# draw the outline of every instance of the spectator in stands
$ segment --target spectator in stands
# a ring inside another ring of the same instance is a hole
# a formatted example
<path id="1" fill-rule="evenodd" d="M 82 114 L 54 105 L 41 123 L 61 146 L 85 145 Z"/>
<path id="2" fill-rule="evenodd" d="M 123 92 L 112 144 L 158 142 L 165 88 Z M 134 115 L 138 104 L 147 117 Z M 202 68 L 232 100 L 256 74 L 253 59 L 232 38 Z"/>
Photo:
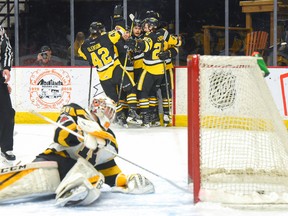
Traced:
<path id="1" fill-rule="evenodd" d="M 85 60 L 79 55 L 78 51 L 82 44 L 84 43 L 85 39 L 85 34 L 82 32 L 78 32 L 76 35 L 74 43 L 74 51 L 75 61 L 75 65 L 89 65 L 86 60 Z M 67 65 L 71 65 L 71 45 L 68 49 L 68 60 L 69 58 Z"/>
<path id="2" fill-rule="evenodd" d="M 52 51 L 49 46 L 45 45 L 41 47 L 40 52 L 39 54 L 38 52 L 37 58 L 33 65 L 34 66 L 48 66 L 59 65 L 54 62 L 56 61 L 52 61 Z"/>

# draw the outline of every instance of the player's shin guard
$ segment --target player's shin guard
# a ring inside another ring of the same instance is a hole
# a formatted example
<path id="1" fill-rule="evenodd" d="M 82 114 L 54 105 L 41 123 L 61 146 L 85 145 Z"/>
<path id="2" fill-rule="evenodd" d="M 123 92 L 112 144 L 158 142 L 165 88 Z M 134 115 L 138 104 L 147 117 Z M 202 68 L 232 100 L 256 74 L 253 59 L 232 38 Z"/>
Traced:
<path id="1" fill-rule="evenodd" d="M 145 127 L 150 127 L 151 122 L 149 106 L 149 100 L 145 98 L 141 99 L 140 98 L 139 103 L 141 112 L 140 113 L 142 120 L 142 125 Z"/>
<path id="2" fill-rule="evenodd" d="M 150 97 L 149 99 L 149 103 L 151 119 L 151 126 L 160 126 L 159 110 L 158 107 L 158 99 L 155 97 Z"/>
<path id="3" fill-rule="evenodd" d="M 128 128 L 128 125 L 126 119 L 127 118 L 125 113 L 121 104 L 118 103 L 116 109 L 116 115 L 117 123 L 122 126 L 126 128 Z"/>
<path id="4" fill-rule="evenodd" d="M 162 103 L 163 107 L 163 112 L 167 114 L 171 114 L 170 113 L 172 109 L 172 99 L 170 98 L 168 99 L 166 98 L 161 99 L 163 100 L 163 105 Z"/>
<path id="5" fill-rule="evenodd" d="M 171 124 L 172 120 L 171 112 L 172 108 L 172 100 L 171 98 L 167 99 L 168 98 L 163 98 L 163 123 L 165 127 Z"/>
<path id="6" fill-rule="evenodd" d="M 60 183 L 60 180 L 57 163 L 52 161 L 46 161 L 44 162 L 36 162 L 28 164 L 6 167 L 0 169 L 0 202 L 13 201 L 18 199 L 29 198 L 54 194 L 57 187 Z"/>
<path id="7" fill-rule="evenodd" d="M 128 94 L 126 99 L 127 101 L 128 106 L 131 108 L 136 110 L 138 101 L 137 102 L 137 98 L 136 93 L 131 93 L 129 94 Z"/>

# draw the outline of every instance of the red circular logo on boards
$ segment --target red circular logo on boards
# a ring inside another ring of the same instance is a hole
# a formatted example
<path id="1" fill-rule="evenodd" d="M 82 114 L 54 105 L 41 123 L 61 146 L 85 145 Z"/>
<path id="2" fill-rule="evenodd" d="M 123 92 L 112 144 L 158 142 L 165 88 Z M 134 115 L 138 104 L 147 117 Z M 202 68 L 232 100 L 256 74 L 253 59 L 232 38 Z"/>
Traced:
<path id="1" fill-rule="evenodd" d="M 65 104 L 69 103 L 71 96 L 72 87 L 71 86 L 71 79 L 69 73 L 64 70 L 56 69 L 40 69 L 33 72 L 30 77 L 30 99 L 33 105 L 40 109 L 59 109 Z"/>

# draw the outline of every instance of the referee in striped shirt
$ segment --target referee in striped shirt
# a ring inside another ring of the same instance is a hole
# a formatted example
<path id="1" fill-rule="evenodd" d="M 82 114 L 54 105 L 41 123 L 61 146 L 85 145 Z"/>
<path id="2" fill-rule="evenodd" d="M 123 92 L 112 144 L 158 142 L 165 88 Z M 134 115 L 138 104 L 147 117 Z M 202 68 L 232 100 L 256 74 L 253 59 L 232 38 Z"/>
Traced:
<path id="1" fill-rule="evenodd" d="M 6 33 L 4 28 L 0 25 L 0 64 L 1 62 L 0 69 L 0 140 L 1 156 L 9 162 L 13 163 L 16 158 L 13 152 L 13 146 L 14 142 L 13 138 L 14 128 L 15 122 L 14 121 L 15 111 L 12 106 L 10 95 L 11 91 L 11 88 L 8 83 L 10 79 L 10 72 L 13 61 L 13 53 L 11 45 L 8 37 Z"/>

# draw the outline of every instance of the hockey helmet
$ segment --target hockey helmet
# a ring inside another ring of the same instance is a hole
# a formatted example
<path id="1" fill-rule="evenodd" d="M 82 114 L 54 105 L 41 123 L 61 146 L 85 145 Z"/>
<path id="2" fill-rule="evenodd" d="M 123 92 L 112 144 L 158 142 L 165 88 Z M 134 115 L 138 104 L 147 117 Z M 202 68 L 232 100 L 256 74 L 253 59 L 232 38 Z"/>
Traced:
<path id="1" fill-rule="evenodd" d="M 144 27 L 146 23 L 150 29 L 157 29 L 158 25 L 158 19 L 151 17 L 149 18 L 147 18 L 143 20 L 143 25 Z"/>
<path id="2" fill-rule="evenodd" d="M 92 22 L 90 25 L 90 26 L 89 30 L 91 34 L 101 34 L 101 33 L 106 31 L 105 26 L 100 22 Z"/>
<path id="3" fill-rule="evenodd" d="M 145 16 L 145 18 L 154 18 L 158 20 L 161 18 L 159 13 L 152 10 L 148 10 L 150 11 L 146 11 Z"/>
<path id="4" fill-rule="evenodd" d="M 142 21 L 139 19 L 134 19 L 133 24 L 134 28 L 135 26 L 142 27 Z"/>
<path id="5" fill-rule="evenodd" d="M 114 119 L 116 115 L 116 104 L 113 100 L 106 96 L 102 95 L 97 95 L 93 100 L 90 106 L 89 110 L 92 115 L 94 114 L 97 116 L 99 120 L 101 125 L 107 130 Z"/>

